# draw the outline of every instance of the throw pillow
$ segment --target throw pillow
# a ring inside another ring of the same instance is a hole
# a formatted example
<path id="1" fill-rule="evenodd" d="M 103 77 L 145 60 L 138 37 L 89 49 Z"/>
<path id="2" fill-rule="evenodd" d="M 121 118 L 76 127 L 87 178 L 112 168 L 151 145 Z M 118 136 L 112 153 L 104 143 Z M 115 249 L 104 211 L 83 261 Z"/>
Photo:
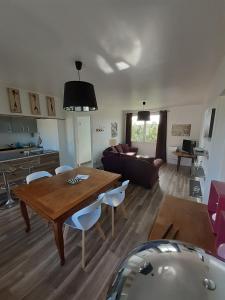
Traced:
<path id="1" fill-rule="evenodd" d="M 117 145 L 115 147 L 119 153 L 123 153 L 123 150 L 121 144 Z"/>
<path id="2" fill-rule="evenodd" d="M 118 153 L 117 149 L 113 146 L 110 148 L 113 150 L 110 150 L 114 153 Z"/>
<path id="3" fill-rule="evenodd" d="M 128 144 L 120 144 L 122 148 L 124 153 L 126 153 L 130 151 L 130 146 L 129 148 Z"/>

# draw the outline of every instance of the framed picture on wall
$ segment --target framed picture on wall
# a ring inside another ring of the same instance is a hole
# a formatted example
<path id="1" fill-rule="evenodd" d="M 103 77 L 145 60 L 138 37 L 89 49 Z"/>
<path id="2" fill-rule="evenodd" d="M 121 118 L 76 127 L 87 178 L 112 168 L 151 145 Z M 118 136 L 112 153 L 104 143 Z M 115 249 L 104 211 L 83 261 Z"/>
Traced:
<path id="1" fill-rule="evenodd" d="M 190 136 L 191 130 L 191 124 L 172 124 L 172 136 Z"/>
<path id="2" fill-rule="evenodd" d="M 47 106 L 48 112 L 48 116 L 56 116 L 55 103 L 54 97 L 46 96 Z"/>
<path id="3" fill-rule="evenodd" d="M 118 123 L 116 122 L 111 122 L 111 137 L 114 138 L 118 136 Z"/>
<path id="4" fill-rule="evenodd" d="M 11 113 L 22 113 L 21 105 L 20 100 L 20 96 L 19 89 L 7 88 L 9 100 L 10 109 Z"/>
<path id="5" fill-rule="evenodd" d="M 31 112 L 34 115 L 40 115 L 41 113 L 40 109 L 39 96 L 37 93 L 34 93 L 30 92 L 29 95 L 30 102 Z"/>

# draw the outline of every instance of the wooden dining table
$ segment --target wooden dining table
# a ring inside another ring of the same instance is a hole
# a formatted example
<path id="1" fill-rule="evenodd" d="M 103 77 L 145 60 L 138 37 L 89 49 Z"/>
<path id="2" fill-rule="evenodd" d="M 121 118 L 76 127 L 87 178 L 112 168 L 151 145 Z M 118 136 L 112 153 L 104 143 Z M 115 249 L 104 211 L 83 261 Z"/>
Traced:
<path id="1" fill-rule="evenodd" d="M 24 184 L 13 189 L 14 195 L 19 199 L 21 212 L 26 225 L 26 232 L 29 232 L 31 228 L 29 217 L 27 210 L 27 205 L 40 216 L 52 223 L 56 245 L 58 249 L 61 265 L 65 263 L 64 249 L 63 228 L 64 221 L 70 216 L 95 200 L 98 196 L 101 193 L 116 185 L 121 176 L 122 175 L 92 168 L 80 167 L 67 172 L 43 179 L 37 180 L 29 184 Z M 79 174 L 89 175 L 89 178 L 74 185 L 67 183 L 67 180 L 74 177 Z"/>

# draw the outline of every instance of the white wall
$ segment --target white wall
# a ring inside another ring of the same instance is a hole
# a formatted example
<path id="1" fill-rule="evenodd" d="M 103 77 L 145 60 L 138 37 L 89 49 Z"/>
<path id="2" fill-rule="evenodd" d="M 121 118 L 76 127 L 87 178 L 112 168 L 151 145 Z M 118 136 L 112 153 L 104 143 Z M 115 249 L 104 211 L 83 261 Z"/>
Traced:
<path id="1" fill-rule="evenodd" d="M 175 106 L 167 108 L 168 112 L 167 129 L 167 157 L 168 163 L 175 164 L 177 163 L 177 157 L 171 152 L 175 151 L 178 146 L 182 146 L 183 139 L 190 139 L 199 141 L 204 111 L 203 107 L 200 105 L 187 105 L 183 106 Z M 176 136 L 172 136 L 172 124 L 191 124 L 191 133 L 190 137 Z M 140 143 L 132 142 L 132 145 L 139 148 L 139 154 L 148 155 L 154 157 L 155 155 L 155 149 L 156 145 L 153 143 Z M 191 165 L 191 160 L 187 159 L 182 158 L 181 165 Z M 124 134 L 125 137 L 125 131 Z"/>
<path id="2" fill-rule="evenodd" d="M 77 117 L 86 115 L 90 116 L 91 120 L 91 128 L 92 150 L 92 163 L 95 168 L 101 166 L 102 152 L 109 146 L 109 142 L 111 138 L 111 122 L 118 122 L 118 136 L 116 137 L 117 143 L 123 143 L 123 132 L 124 128 L 123 119 L 123 107 L 116 100 L 109 103 L 110 95 L 103 97 L 109 101 L 104 103 L 98 102 L 99 107 L 98 111 L 86 113 L 86 112 L 79 113 L 77 112 L 66 112 L 66 129 L 68 152 L 68 163 L 71 164 L 76 165 L 78 160 L 77 129 L 78 126 L 77 121 Z M 103 131 L 98 131 L 100 129 Z"/>
<path id="3" fill-rule="evenodd" d="M 178 106 L 169 108 L 168 116 L 167 135 L 167 155 L 168 163 L 176 164 L 177 160 L 176 156 L 171 153 L 175 150 L 177 146 L 182 146 L 183 139 L 188 139 L 195 140 L 199 141 L 200 137 L 201 130 L 204 111 L 204 108 L 200 105 L 187 105 L 185 106 Z M 179 136 L 172 136 L 172 124 L 191 124 L 191 133 L 189 137 Z M 191 160 L 182 158 L 181 164 L 186 165 L 190 165 Z"/>
<path id="4" fill-rule="evenodd" d="M 101 109 L 97 112 L 96 112 L 91 115 L 92 122 L 92 126 L 93 156 L 93 162 L 94 166 L 99 166 L 101 163 L 101 159 L 103 150 L 108 147 L 110 146 L 109 142 L 112 137 L 111 136 L 111 122 L 117 122 L 118 124 L 118 136 L 114 139 L 116 139 L 118 144 L 123 142 L 123 114 L 122 109 L 118 108 L 111 108 L 107 109 L 107 107 L 103 109 Z M 103 129 L 103 131 L 101 132 L 95 130 L 98 129 Z"/>
<path id="5" fill-rule="evenodd" d="M 10 144 L 14 144 L 18 142 L 23 144 L 34 143 L 36 146 L 37 140 L 37 134 L 34 134 L 34 136 L 28 133 L 0 133 L 0 147 L 3 146 L 9 145 Z"/>
<path id="6" fill-rule="evenodd" d="M 59 140 L 58 129 L 57 120 L 43 119 L 38 119 L 37 122 L 38 131 L 42 140 L 42 144 L 41 145 L 45 148 L 43 149 L 55 150 L 59 151 Z"/>
<path id="7" fill-rule="evenodd" d="M 151 157 L 155 157 L 156 143 L 140 142 L 132 142 L 132 146 L 138 148 L 138 153 L 142 155 L 146 155 Z"/>
<path id="8" fill-rule="evenodd" d="M 49 96 L 53 96 L 51 95 L 45 95 L 36 91 L 29 90 L 24 90 L 7 83 L 0 81 L 0 114 L 11 115 L 20 115 L 29 116 L 40 117 L 53 118 L 48 116 L 46 98 L 44 97 Z M 20 114 L 11 113 L 10 110 L 8 96 L 7 88 L 18 88 L 20 92 L 20 98 L 22 113 Z M 39 99 L 40 105 L 41 115 L 35 116 L 31 114 L 29 97 L 28 93 L 30 92 L 35 92 L 39 94 Z M 56 118 L 64 118 L 64 112 L 62 108 L 62 104 L 59 98 L 58 97 L 54 97 L 55 101 L 56 111 L 56 117 L 53 117 Z"/>
<path id="9" fill-rule="evenodd" d="M 78 163 L 80 164 L 90 162 L 92 161 L 92 147 L 91 128 L 91 122 L 90 117 L 89 115 L 83 116 L 85 115 L 81 116 L 78 116 L 76 126 L 77 124 L 77 137 Z"/>
<path id="10" fill-rule="evenodd" d="M 215 75 L 213 80 L 209 86 L 208 96 L 205 100 L 205 104 L 204 107 L 205 111 L 212 108 L 216 108 L 216 112 L 213 133 L 211 139 L 204 138 L 203 135 L 204 121 L 202 124 L 202 131 L 201 144 L 209 153 L 209 159 L 204 159 L 203 165 L 206 175 L 206 179 L 203 185 L 203 199 L 206 204 L 208 202 L 208 198 L 211 180 L 217 180 L 225 182 L 225 122 L 225 99 L 224 95 L 225 83 L 224 79 L 225 77 L 225 56 Z"/>
<path id="11" fill-rule="evenodd" d="M 201 144 L 209 153 L 208 159 L 203 159 L 203 167 L 205 172 L 206 178 L 205 182 L 203 182 L 203 190 L 204 200 L 207 204 L 211 181 L 214 180 L 225 181 L 225 122 L 225 96 L 221 96 L 216 99 L 210 106 L 210 108 L 216 108 L 216 112 L 213 131 L 212 137 L 211 139 L 205 138 L 202 133 Z M 203 129 L 204 127 L 204 121 L 203 123 Z"/>
<path id="12" fill-rule="evenodd" d="M 59 151 L 60 165 L 67 164 L 69 163 L 68 157 L 67 142 L 65 132 L 65 121 L 63 120 L 51 119 L 38 119 L 37 122 L 38 131 L 40 135 L 42 140 L 42 144 L 41 145 L 47 150 L 52 150 Z"/>

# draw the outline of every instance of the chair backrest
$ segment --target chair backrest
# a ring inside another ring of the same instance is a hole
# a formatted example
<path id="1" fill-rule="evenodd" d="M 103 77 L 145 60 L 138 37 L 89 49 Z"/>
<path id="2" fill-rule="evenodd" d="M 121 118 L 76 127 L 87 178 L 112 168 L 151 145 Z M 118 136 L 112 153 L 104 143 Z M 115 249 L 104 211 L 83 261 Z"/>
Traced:
<path id="1" fill-rule="evenodd" d="M 97 200 L 93 203 L 86 207 L 82 209 L 77 212 L 71 217 L 73 221 L 79 229 L 83 230 L 87 230 L 90 228 L 97 222 L 101 215 L 101 204 L 104 197 L 104 193 L 99 195 Z"/>
<path id="2" fill-rule="evenodd" d="M 55 171 L 56 175 L 62 173 L 66 172 L 67 171 L 73 170 L 73 168 L 72 167 L 67 165 L 62 165 L 64 166 L 60 166 L 55 169 Z"/>
<path id="3" fill-rule="evenodd" d="M 129 180 L 125 180 L 120 187 L 116 188 L 105 193 L 105 195 L 103 199 L 103 202 L 109 205 L 117 207 L 125 198 L 125 192 L 129 184 Z"/>
<path id="4" fill-rule="evenodd" d="M 46 177 L 52 177 L 52 174 L 48 173 L 50 172 L 44 171 L 37 171 L 39 172 L 35 172 L 30 174 L 26 177 L 26 183 L 28 184 L 35 180 Z"/>

